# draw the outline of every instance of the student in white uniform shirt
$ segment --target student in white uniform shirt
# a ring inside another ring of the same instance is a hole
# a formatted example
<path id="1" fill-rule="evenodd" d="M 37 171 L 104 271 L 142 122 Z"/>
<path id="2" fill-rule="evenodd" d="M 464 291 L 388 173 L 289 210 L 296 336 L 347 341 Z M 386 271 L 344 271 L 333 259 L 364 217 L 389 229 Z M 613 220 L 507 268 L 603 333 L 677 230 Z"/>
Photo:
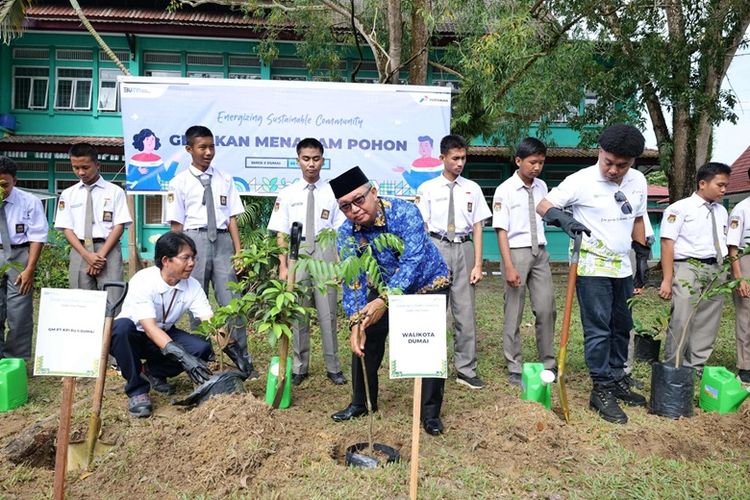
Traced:
<path id="1" fill-rule="evenodd" d="M 232 259 L 241 249 L 236 216 L 243 212 L 244 208 L 231 176 L 225 174 L 211 165 L 215 152 L 213 134 L 207 127 L 196 125 L 186 129 L 185 138 L 187 143 L 186 150 L 192 157 L 191 165 L 174 177 L 169 186 L 166 215 L 173 231 L 184 231 L 196 242 L 197 256 L 192 275 L 208 295 L 209 285 L 213 284 L 216 299 L 220 306 L 225 306 L 237 295 L 228 288 L 227 283 L 237 281 Z M 223 350 L 251 380 L 259 378 L 247 349 L 247 335 L 245 326 L 234 327 L 231 333 L 232 342 Z"/>
<path id="2" fill-rule="evenodd" d="M 175 387 L 167 382 L 167 377 L 173 377 L 184 371 L 196 385 L 209 380 L 212 374 L 206 363 L 214 357 L 210 342 L 203 337 L 186 332 L 174 326 L 188 310 L 195 317 L 204 320 L 210 319 L 213 313 L 202 287 L 190 274 L 196 261 L 196 248 L 194 242 L 185 233 L 167 232 L 158 239 L 155 246 L 155 266 L 144 269 L 136 273 L 129 282 L 129 288 L 120 313 L 113 323 L 110 353 L 114 356 L 126 381 L 125 391 L 128 396 L 128 410 L 132 417 L 150 417 L 153 407 L 149 394 L 150 388 L 169 394 L 174 393 Z M 147 366 L 149 376 L 144 376 L 144 370 Z"/>
<path id="3" fill-rule="evenodd" d="M 4 200 L 0 206 L 0 266 L 8 266 L 0 279 L 0 358 L 23 358 L 28 362 L 31 357 L 33 330 L 33 290 L 35 270 L 43 245 L 47 241 L 48 225 L 45 212 L 40 200 L 35 196 L 14 187 L 16 183 L 17 165 L 9 158 L 0 156 L 0 186 Z"/>
<path id="4" fill-rule="evenodd" d="M 521 338 L 519 329 L 523 314 L 525 298 L 527 288 L 536 320 L 535 325 L 537 349 L 541 361 L 548 370 L 556 370 L 555 352 L 553 344 L 556 313 L 554 290 L 542 219 L 535 211 L 536 206 L 548 193 L 546 183 L 538 178 L 542 171 L 546 156 L 546 147 L 542 141 L 529 136 L 518 144 L 514 159 L 518 169 L 511 177 L 497 187 L 493 199 L 493 225 L 496 229 L 499 248 L 502 258 L 502 272 L 505 279 L 504 306 L 503 348 L 509 375 L 509 383 L 520 387 L 522 365 Z"/>
<path id="5" fill-rule="evenodd" d="M 743 383 L 750 383 L 750 286 L 746 280 L 750 277 L 750 254 L 742 254 L 750 242 L 750 196 L 735 206 L 730 215 L 726 239 L 731 263 L 732 279 L 744 279 L 738 285 L 733 295 L 736 312 L 735 328 L 736 334 L 736 344 L 738 376 Z"/>
<path id="6" fill-rule="evenodd" d="M 304 239 L 299 249 L 313 258 L 332 262 L 336 261 L 335 240 L 331 240 L 328 246 L 322 246 L 316 239 L 320 232 L 326 229 L 337 229 L 345 219 L 327 181 L 321 180 L 320 173 L 324 163 L 324 146 L 315 138 L 305 138 L 296 146 L 297 162 L 302 172 L 301 180 L 286 187 L 279 192 L 268 225 L 269 230 L 277 233 L 278 242 L 282 247 L 287 245 L 286 239 L 294 222 L 301 222 Z M 328 379 L 338 386 L 346 383 L 338 356 L 338 346 L 336 321 L 337 307 L 337 289 L 330 286 L 325 294 L 311 283 L 308 273 L 298 270 L 295 275 L 296 282 L 311 288 L 304 305 L 308 306 L 314 301 L 320 328 Z M 310 326 L 307 322 L 293 326 L 294 341 L 293 384 L 298 385 L 308 377 L 310 341 Z M 279 278 L 285 281 L 289 271 L 285 255 L 280 255 Z M 308 204 L 310 198 L 314 199 L 312 205 Z"/>
<path id="7" fill-rule="evenodd" d="M 103 179 L 100 174 L 97 149 L 87 143 L 77 143 L 68 151 L 73 170 L 80 182 L 64 190 L 60 195 L 54 227 L 62 232 L 71 246 L 69 270 L 69 287 L 91 290 L 101 290 L 105 281 L 121 281 L 123 277 L 123 262 L 120 241 L 124 228 L 133 223 L 127 206 L 125 192 L 118 186 Z M 86 228 L 87 210 L 89 195 L 91 200 L 90 228 Z"/>
<path id="8" fill-rule="evenodd" d="M 480 389 L 485 385 L 477 374 L 476 326 L 475 309 L 475 286 L 482 278 L 482 222 L 492 215 L 478 184 L 461 176 L 466 162 L 467 143 L 461 136 L 449 135 L 441 139 L 440 150 L 444 168 L 441 175 L 422 184 L 417 191 L 417 204 L 432 239 L 452 272 L 452 283 L 449 294 L 449 304 L 454 320 L 455 329 L 454 344 L 454 363 L 457 373 L 456 381 L 473 389 Z"/>
<path id="9" fill-rule="evenodd" d="M 681 366 L 693 367 L 700 374 L 712 351 L 719 327 L 724 299 L 723 293 L 701 301 L 695 308 L 697 297 L 703 292 L 708 281 L 722 271 L 722 263 L 728 252 L 725 235 L 728 217 L 727 210 L 719 203 L 725 192 L 731 171 L 730 166 L 720 163 L 708 163 L 697 169 L 697 191 L 690 196 L 668 206 L 663 215 L 660 229 L 663 278 L 659 292 L 660 297 L 672 300 L 670 318 L 665 348 L 665 362 L 673 364 L 686 323 L 690 321 L 681 351 Z M 717 285 L 726 281 L 727 276 L 720 276 Z"/>
<path id="10" fill-rule="evenodd" d="M 599 152 L 597 164 L 573 173 L 547 195 L 537 207 L 537 211 L 548 224 L 559 226 L 573 239 L 577 233 L 586 233 L 582 239 L 576 282 L 576 289 L 584 334 L 584 355 L 593 384 L 589 406 L 607 421 L 624 424 L 629 419 L 619 406 L 618 399 L 629 406 L 646 406 L 645 398 L 632 390 L 632 379 L 624 372 L 630 334 L 633 324 L 631 312 L 627 303 L 633 292 L 632 268 L 629 261 L 632 240 L 645 244 L 645 232 L 643 219 L 646 215 L 647 197 L 647 183 L 643 174 L 632 167 L 644 150 L 645 140 L 638 128 L 624 124 L 614 124 L 603 131 L 599 138 Z M 566 207 L 572 207 L 572 217 L 562 210 Z"/>

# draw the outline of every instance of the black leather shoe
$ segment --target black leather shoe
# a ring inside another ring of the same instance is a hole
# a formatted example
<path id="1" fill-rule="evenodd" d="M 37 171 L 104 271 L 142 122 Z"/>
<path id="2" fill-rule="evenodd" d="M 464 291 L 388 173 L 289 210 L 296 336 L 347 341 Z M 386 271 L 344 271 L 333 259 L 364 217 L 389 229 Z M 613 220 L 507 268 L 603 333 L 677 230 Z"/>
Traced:
<path id="1" fill-rule="evenodd" d="M 738 371 L 738 377 L 742 383 L 750 383 L 750 370 L 745 370 L 741 369 L 739 370 Z"/>
<path id="2" fill-rule="evenodd" d="M 342 372 L 332 373 L 334 372 L 328 372 L 327 375 L 328 378 L 333 384 L 338 385 L 343 385 L 347 383 L 347 379 L 345 377 Z"/>
<path id="3" fill-rule="evenodd" d="M 436 436 L 443 434 L 444 428 L 440 418 L 429 418 L 424 420 L 423 421 L 423 426 L 426 432 L 431 435 Z"/>
<path id="4" fill-rule="evenodd" d="M 341 422 L 349 420 L 353 418 L 364 416 L 368 414 L 367 408 L 364 406 L 359 406 L 351 404 L 344 409 L 330 416 L 336 422 Z"/>
<path id="5" fill-rule="evenodd" d="M 627 423 L 627 416 L 618 405 L 617 399 L 613 393 L 613 388 L 614 384 L 596 384 L 593 388 L 590 397 L 590 408 L 595 411 L 605 420 L 609 422 L 623 424 Z"/>
<path id="6" fill-rule="evenodd" d="M 292 383 L 295 387 L 296 386 L 300 385 L 304 380 L 308 378 L 308 373 L 303 373 L 305 374 L 293 374 L 292 379 Z"/>

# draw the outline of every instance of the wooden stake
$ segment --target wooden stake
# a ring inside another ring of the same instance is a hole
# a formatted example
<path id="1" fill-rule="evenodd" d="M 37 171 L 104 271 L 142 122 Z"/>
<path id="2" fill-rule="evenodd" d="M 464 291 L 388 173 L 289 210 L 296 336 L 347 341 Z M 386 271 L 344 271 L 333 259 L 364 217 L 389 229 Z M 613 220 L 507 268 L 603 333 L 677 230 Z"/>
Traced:
<path id="1" fill-rule="evenodd" d="M 414 378 L 413 407 L 412 443 L 411 453 L 410 484 L 410 500 L 416 500 L 417 496 L 419 458 L 419 448 L 421 416 L 421 403 L 422 381 L 421 377 Z"/>
<path id="2" fill-rule="evenodd" d="M 75 382 L 75 377 L 64 377 L 63 381 L 62 398 L 59 424 L 57 438 L 54 479 L 54 500 L 60 500 L 64 499 L 68 449 L 71 425 L 72 402 L 74 394 Z"/>

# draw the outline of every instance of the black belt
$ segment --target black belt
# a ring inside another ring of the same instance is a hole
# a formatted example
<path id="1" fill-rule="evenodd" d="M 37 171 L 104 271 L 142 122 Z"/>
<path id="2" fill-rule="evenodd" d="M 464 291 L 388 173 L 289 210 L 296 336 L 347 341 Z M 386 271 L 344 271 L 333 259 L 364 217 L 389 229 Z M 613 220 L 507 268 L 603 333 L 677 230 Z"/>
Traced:
<path id="1" fill-rule="evenodd" d="M 203 227 L 199 228 L 185 229 L 185 231 L 190 231 L 207 232 L 208 229 L 206 227 Z M 217 227 L 217 233 L 229 233 L 228 229 L 218 229 Z"/>
<path id="2" fill-rule="evenodd" d="M 107 240 L 104 238 L 93 238 L 92 241 L 94 243 L 103 243 Z M 79 242 L 83 244 L 85 244 L 85 240 L 83 239 L 79 239 Z"/>
<path id="3" fill-rule="evenodd" d="M 473 240 L 472 239 L 471 235 L 456 236 L 454 240 L 450 239 L 446 236 L 436 232 L 429 232 L 430 236 L 444 242 L 453 243 L 462 243 Z"/>
<path id="4" fill-rule="evenodd" d="M 12 244 L 10 245 L 11 249 L 23 248 L 31 246 L 29 242 L 23 242 L 25 243 L 17 244 Z M 4 247 L 1 243 L 0 245 L 0 249 L 3 249 Z"/>
<path id="5" fill-rule="evenodd" d="M 715 257 L 705 258 L 701 258 L 689 257 L 691 258 L 679 259 L 673 259 L 674 262 L 686 262 L 690 260 L 698 261 L 699 262 L 705 264 L 712 265 L 717 263 L 718 262 L 716 258 Z"/>

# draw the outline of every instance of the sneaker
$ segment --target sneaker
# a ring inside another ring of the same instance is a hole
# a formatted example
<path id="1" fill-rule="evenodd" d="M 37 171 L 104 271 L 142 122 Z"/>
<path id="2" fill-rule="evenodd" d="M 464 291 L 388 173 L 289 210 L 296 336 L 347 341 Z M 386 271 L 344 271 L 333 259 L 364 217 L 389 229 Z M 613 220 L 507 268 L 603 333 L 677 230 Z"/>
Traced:
<path id="1" fill-rule="evenodd" d="M 293 374 L 292 379 L 292 384 L 295 386 L 299 386 L 304 380 L 308 378 L 308 373 L 303 373 L 305 374 Z"/>
<path id="2" fill-rule="evenodd" d="M 258 371 L 256 370 L 251 361 L 250 366 L 250 370 L 248 374 L 248 380 L 253 381 L 258 380 L 260 377 Z"/>
<path id="3" fill-rule="evenodd" d="M 151 389 L 163 394 L 168 395 L 174 394 L 176 390 L 176 386 L 170 383 L 164 378 L 158 377 L 151 374 L 148 370 L 147 366 L 144 366 L 140 376 L 147 381 L 150 385 Z"/>
<path id="4" fill-rule="evenodd" d="M 508 381 L 510 385 L 521 387 L 522 385 L 522 379 L 521 374 L 517 373 L 509 373 L 508 377 Z"/>
<path id="5" fill-rule="evenodd" d="M 343 385 L 347 383 L 347 380 L 341 371 L 335 373 L 333 372 L 327 372 L 327 377 L 333 384 L 338 385 Z"/>
<path id="6" fill-rule="evenodd" d="M 468 377 L 458 373 L 456 380 L 457 383 L 462 384 L 472 389 L 482 389 L 484 386 L 484 382 L 478 377 Z"/>
<path id="7" fill-rule="evenodd" d="M 128 409 L 130 416 L 138 418 L 145 418 L 151 416 L 153 408 L 150 396 L 147 394 L 141 394 L 134 396 L 128 398 Z"/>
<path id="8" fill-rule="evenodd" d="M 640 394 L 633 392 L 630 385 L 627 380 L 624 378 L 617 381 L 615 381 L 612 390 L 613 395 L 624 403 L 630 406 L 646 406 L 646 398 Z"/>
<path id="9" fill-rule="evenodd" d="M 627 423 L 628 418 L 617 403 L 617 399 L 613 393 L 614 384 L 610 385 L 595 384 L 590 395 L 590 409 L 596 412 L 605 420 L 609 422 L 623 424 Z"/>
<path id="10" fill-rule="evenodd" d="M 739 370 L 738 373 L 738 377 L 741 382 L 746 383 L 750 383 L 750 370 Z"/>
<path id="11" fill-rule="evenodd" d="M 632 377 L 630 374 L 626 374 L 623 378 L 624 381 L 628 384 L 631 389 L 634 388 L 641 390 L 644 389 L 645 386 L 643 382 L 637 379 Z"/>

